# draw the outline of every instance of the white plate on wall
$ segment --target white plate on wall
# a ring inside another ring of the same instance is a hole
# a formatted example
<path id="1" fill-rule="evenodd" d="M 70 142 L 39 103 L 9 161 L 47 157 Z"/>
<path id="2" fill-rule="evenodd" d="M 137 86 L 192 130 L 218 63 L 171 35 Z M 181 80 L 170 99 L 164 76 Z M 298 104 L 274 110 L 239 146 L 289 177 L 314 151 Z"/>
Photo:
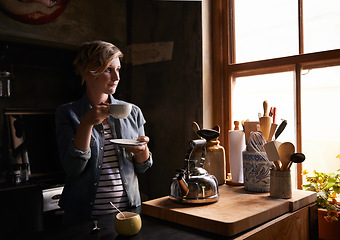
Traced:
<path id="1" fill-rule="evenodd" d="M 137 140 L 131 139 L 110 139 L 110 143 L 111 142 L 115 144 L 118 144 L 120 146 L 137 146 L 146 144 L 146 142 L 142 142 Z"/>

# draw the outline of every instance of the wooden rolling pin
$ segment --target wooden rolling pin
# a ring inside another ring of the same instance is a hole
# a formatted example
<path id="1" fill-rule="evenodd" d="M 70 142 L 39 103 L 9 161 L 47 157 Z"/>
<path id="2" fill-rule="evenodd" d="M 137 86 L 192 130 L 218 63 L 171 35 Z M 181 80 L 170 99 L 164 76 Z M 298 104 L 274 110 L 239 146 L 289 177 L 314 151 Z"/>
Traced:
<path id="1" fill-rule="evenodd" d="M 273 140 L 272 139 L 275 133 L 278 126 L 277 124 L 273 123 L 271 125 L 268 139 L 265 141 L 269 142 Z"/>
<path id="2" fill-rule="evenodd" d="M 260 124 L 260 128 L 263 135 L 266 141 L 271 140 L 269 140 L 271 124 L 272 124 L 272 117 L 269 116 L 268 109 L 268 104 L 266 100 L 263 102 L 264 114 L 263 116 L 259 118 Z"/>

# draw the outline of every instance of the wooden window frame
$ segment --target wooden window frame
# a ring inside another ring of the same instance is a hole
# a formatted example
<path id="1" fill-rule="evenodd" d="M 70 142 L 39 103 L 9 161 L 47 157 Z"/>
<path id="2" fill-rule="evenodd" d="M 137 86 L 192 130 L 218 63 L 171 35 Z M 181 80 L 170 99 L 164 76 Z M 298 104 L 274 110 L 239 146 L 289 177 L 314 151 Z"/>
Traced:
<path id="1" fill-rule="evenodd" d="M 303 0 L 298 0 L 299 28 L 299 55 L 290 56 L 243 63 L 234 63 L 235 55 L 235 51 L 234 18 L 234 14 L 233 10 L 234 0 L 211 0 L 212 44 L 213 78 L 213 123 L 221 127 L 221 133 L 220 140 L 227 153 L 229 152 L 228 145 L 228 130 L 232 129 L 231 115 L 232 111 L 232 106 L 231 102 L 232 96 L 232 91 L 235 77 L 291 71 L 295 74 L 295 105 L 296 146 L 297 152 L 302 152 L 301 107 L 301 73 L 302 69 L 319 68 L 340 65 L 340 49 L 304 54 L 303 37 Z M 297 185 L 301 190 L 302 180 L 301 175 L 297 173 Z M 226 154 L 227 162 L 227 174 L 230 173 L 229 160 L 228 154 Z M 302 164 L 297 164 L 297 172 L 302 172 Z"/>

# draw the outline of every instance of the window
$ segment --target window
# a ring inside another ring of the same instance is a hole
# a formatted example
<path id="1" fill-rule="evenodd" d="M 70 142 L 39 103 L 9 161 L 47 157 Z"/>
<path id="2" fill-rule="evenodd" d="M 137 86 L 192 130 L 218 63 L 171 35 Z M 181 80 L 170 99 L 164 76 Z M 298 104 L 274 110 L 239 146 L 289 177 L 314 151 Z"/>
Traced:
<path id="1" fill-rule="evenodd" d="M 239 0 L 235 2 L 234 8 L 235 16 L 235 49 L 236 57 L 235 62 L 239 63 L 285 56 L 294 55 L 299 53 L 298 36 L 298 12 L 296 6 L 296 0 L 279 0 L 274 1 L 270 0 L 259 0 L 255 1 L 247 0 Z"/>
<path id="2" fill-rule="evenodd" d="M 258 115 L 263 115 L 263 99 L 267 100 L 270 106 L 275 106 L 277 110 L 276 119 L 275 123 L 280 124 L 283 118 L 289 123 L 277 140 L 281 142 L 292 142 L 296 147 L 295 131 L 294 124 L 293 124 L 295 117 L 294 111 L 291 110 L 294 109 L 294 75 L 292 71 L 287 72 L 275 73 L 270 74 L 241 77 L 235 77 L 235 86 L 232 92 L 232 103 L 231 101 L 232 109 L 232 123 L 236 120 L 241 122 L 243 120 L 249 119 L 249 121 L 259 121 Z M 296 176 L 296 166 L 293 164 L 292 178 Z M 293 182 L 295 188 L 297 182 Z"/>
<path id="3" fill-rule="evenodd" d="M 340 6 L 339 1 L 335 0 L 326 0 L 321 2 L 317 0 L 304 0 L 303 3 L 303 14 L 304 36 L 304 52 L 307 53 L 336 49 L 340 49 L 340 13 Z"/>
<path id="4" fill-rule="evenodd" d="M 302 107 L 301 111 L 302 129 L 302 148 L 304 153 L 308 156 L 308 160 L 303 165 L 303 169 L 307 169 L 310 173 L 314 169 L 327 173 L 334 172 L 340 168 L 338 159 L 335 158 L 340 152 L 340 127 L 339 123 L 340 115 L 339 109 L 336 105 L 340 103 L 340 66 L 336 66 L 334 67 L 328 67 L 303 71 L 301 82 L 302 93 L 301 98 Z"/>
<path id="5" fill-rule="evenodd" d="M 215 109 L 220 110 L 214 112 L 214 121 L 222 126 L 222 132 L 227 133 L 228 129 L 232 129 L 233 121 L 254 120 L 258 119 L 258 113 L 263 112 L 262 103 L 266 99 L 270 106 L 277 107 L 279 124 L 282 118 L 288 121 L 287 127 L 278 141 L 288 141 L 294 144 L 297 152 L 303 152 L 306 156 L 306 161 L 301 164 L 294 164 L 293 175 L 295 179 L 295 186 L 300 189 L 303 182 L 300 172 L 304 169 L 311 173 L 314 169 L 331 173 L 340 167 L 340 162 L 335 159 L 340 152 L 340 141 L 339 112 L 336 105 L 340 103 L 340 5 L 337 0 L 326 0 L 321 2 L 314 0 L 280 0 L 276 1 L 266 0 L 217 0 L 212 2 L 212 8 L 214 79 L 214 86 L 215 104 L 220 103 Z M 222 135 L 221 140 L 227 150 L 227 135 Z"/>

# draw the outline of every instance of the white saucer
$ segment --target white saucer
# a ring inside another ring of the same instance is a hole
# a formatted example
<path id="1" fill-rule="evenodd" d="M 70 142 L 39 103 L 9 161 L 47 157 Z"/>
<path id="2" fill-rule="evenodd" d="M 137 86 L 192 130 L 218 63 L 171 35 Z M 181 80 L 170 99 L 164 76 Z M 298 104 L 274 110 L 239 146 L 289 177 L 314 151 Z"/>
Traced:
<path id="1" fill-rule="evenodd" d="M 115 144 L 118 144 L 120 146 L 135 146 L 142 145 L 146 144 L 146 142 L 142 142 L 137 140 L 131 139 L 110 139 L 110 143 L 111 142 Z"/>

